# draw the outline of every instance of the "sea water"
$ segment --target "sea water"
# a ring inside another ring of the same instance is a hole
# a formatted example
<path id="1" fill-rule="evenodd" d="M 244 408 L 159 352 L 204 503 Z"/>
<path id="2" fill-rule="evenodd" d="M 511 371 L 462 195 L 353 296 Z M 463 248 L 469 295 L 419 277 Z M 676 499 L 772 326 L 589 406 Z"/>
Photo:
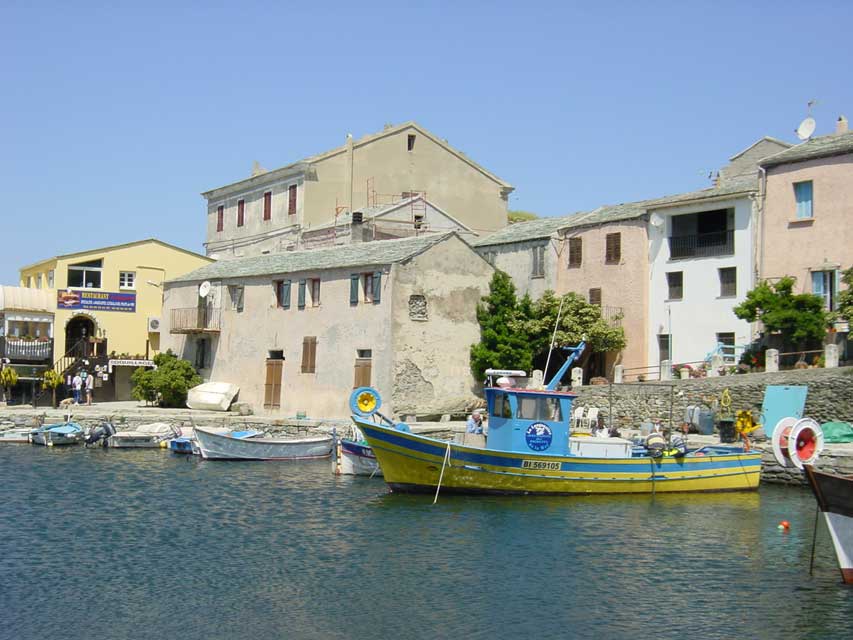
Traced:
<path id="1" fill-rule="evenodd" d="M 189 639 L 344 638 L 847 638 L 853 625 L 853 588 L 842 586 L 826 528 L 819 523 L 813 577 L 808 574 L 816 505 L 807 490 L 764 486 L 756 493 L 587 497 L 467 497 L 442 495 L 433 507 L 432 497 L 389 494 L 382 480 L 332 476 L 330 462 L 211 462 L 157 450 L 118 450 L 5 445 L 0 448 L 0 550 L 0 639 Z M 791 522 L 787 533 L 776 528 L 782 519 Z"/>

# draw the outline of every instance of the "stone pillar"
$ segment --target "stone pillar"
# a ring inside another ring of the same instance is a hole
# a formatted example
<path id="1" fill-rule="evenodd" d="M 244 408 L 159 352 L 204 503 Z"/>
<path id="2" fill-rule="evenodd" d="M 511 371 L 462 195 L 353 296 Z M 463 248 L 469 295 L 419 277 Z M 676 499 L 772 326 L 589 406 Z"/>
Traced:
<path id="1" fill-rule="evenodd" d="M 765 372 L 779 372 L 779 353 L 778 349 L 767 349 L 765 356 Z"/>
<path id="2" fill-rule="evenodd" d="M 660 363 L 660 381 L 668 381 L 672 380 L 672 364 L 670 360 L 665 360 Z"/>
<path id="3" fill-rule="evenodd" d="M 719 371 L 721 367 L 723 367 L 724 362 L 721 354 L 714 354 L 711 358 L 709 367 L 708 376 L 713 377 L 719 376 Z"/>
<path id="4" fill-rule="evenodd" d="M 614 378 L 613 382 L 616 384 L 620 384 L 623 382 L 624 370 L 624 365 L 616 365 L 614 368 Z"/>
<path id="5" fill-rule="evenodd" d="M 825 368 L 837 368 L 839 365 L 839 348 L 837 344 L 826 344 L 824 350 Z"/>
<path id="6" fill-rule="evenodd" d="M 583 369 L 579 367 L 574 367 L 571 371 L 571 384 L 572 388 L 583 386 Z"/>

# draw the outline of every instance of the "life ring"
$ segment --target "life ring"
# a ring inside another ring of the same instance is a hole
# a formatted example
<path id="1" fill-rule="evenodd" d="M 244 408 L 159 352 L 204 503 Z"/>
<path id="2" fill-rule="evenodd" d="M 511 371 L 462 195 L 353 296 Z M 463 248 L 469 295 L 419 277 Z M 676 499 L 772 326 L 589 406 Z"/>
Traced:
<path id="1" fill-rule="evenodd" d="M 789 462 L 799 469 L 803 469 L 803 464 L 813 464 L 818 458 L 824 447 L 824 435 L 820 426 L 816 421 L 810 418 L 798 419 L 794 417 L 781 418 L 773 431 L 772 444 L 774 456 L 780 466 L 787 467 Z"/>
<path id="2" fill-rule="evenodd" d="M 349 399 L 349 405 L 352 412 L 361 417 L 369 417 L 378 411 L 381 406 L 382 402 L 380 394 L 373 387 L 359 387 L 352 392 Z"/>

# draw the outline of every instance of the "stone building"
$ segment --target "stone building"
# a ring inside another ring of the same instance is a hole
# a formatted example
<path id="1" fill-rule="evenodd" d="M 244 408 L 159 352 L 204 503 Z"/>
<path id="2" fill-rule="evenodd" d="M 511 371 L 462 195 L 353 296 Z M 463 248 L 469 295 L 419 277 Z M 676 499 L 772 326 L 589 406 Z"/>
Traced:
<path id="1" fill-rule="evenodd" d="M 257 412 L 295 416 L 343 418 L 349 415 L 348 398 L 354 387 L 370 385 L 381 393 L 387 414 L 420 416 L 463 412 L 476 402 L 477 384 L 469 368 L 469 347 L 480 339 L 475 305 L 487 291 L 493 268 L 454 232 L 403 239 L 356 243 L 345 246 L 277 253 L 217 262 L 166 283 L 164 301 L 164 344 L 197 365 L 205 379 L 238 384 L 241 400 L 250 403 Z"/>
<path id="2" fill-rule="evenodd" d="M 442 210 L 451 213 L 463 225 L 478 236 L 507 225 L 507 198 L 514 188 L 438 137 L 413 122 L 408 122 L 356 140 L 349 136 L 343 146 L 270 171 L 256 166 L 249 178 L 202 193 L 207 202 L 206 247 L 208 255 L 224 258 L 258 255 L 302 248 L 302 234 L 315 228 L 342 223 L 351 215 L 369 208 L 391 205 L 420 196 Z M 418 207 L 410 207 L 408 223 L 412 228 L 418 225 Z"/>

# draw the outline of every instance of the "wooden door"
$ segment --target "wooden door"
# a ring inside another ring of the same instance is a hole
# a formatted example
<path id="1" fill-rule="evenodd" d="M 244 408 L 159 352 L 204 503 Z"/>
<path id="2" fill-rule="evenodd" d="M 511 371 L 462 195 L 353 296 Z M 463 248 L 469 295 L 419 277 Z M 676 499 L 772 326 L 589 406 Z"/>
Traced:
<path id="1" fill-rule="evenodd" d="M 372 361 L 370 358 L 356 358 L 354 370 L 354 388 L 369 386 L 371 385 Z"/>
<path id="2" fill-rule="evenodd" d="M 267 359 L 266 364 L 264 407 L 266 409 L 276 409 L 280 408 L 281 390 L 281 384 L 284 360 L 276 359 Z"/>

